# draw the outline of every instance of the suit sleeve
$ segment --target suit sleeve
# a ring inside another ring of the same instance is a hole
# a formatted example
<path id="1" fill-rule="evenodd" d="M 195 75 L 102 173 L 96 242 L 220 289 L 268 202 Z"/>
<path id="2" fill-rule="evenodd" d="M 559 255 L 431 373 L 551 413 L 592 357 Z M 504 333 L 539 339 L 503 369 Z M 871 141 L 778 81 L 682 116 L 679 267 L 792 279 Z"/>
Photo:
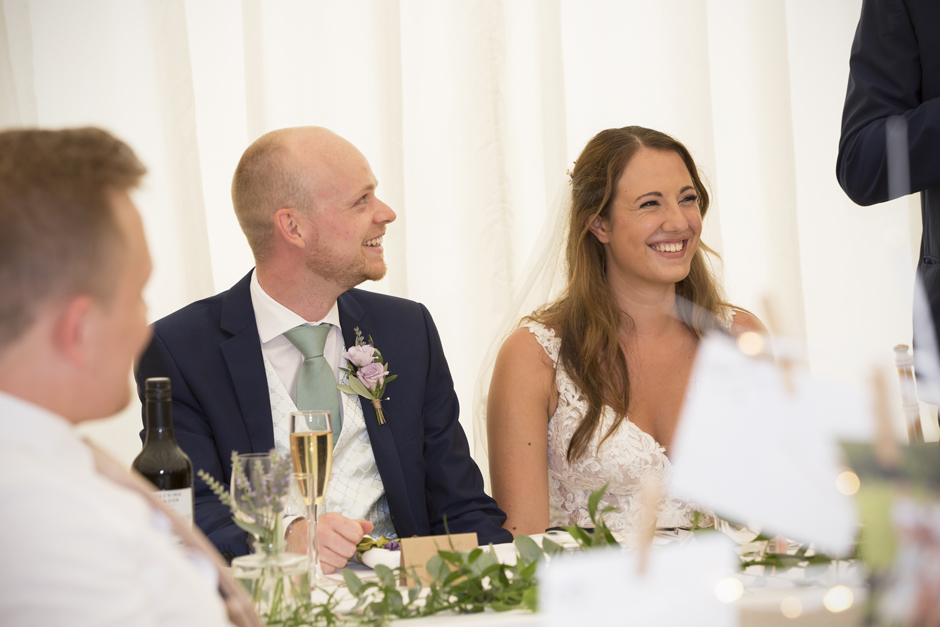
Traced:
<path id="1" fill-rule="evenodd" d="M 907 122 L 911 193 L 940 186 L 940 99 L 922 100 L 921 59 L 914 27 L 902 0 L 865 0 L 851 53 L 849 81 L 843 114 L 842 129 L 836 167 L 839 183 L 848 196 L 859 205 L 869 205 L 889 200 L 886 148 L 886 123 L 889 118 L 900 116 Z"/>
<path id="2" fill-rule="evenodd" d="M 426 468 L 426 488 L 428 515 L 433 535 L 445 534 L 445 515 L 447 528 L 452 533 L 476 532 L 480 544 L 512 542 L 512 534 L 501 527 L 506 518 L 493 499 L 485 494 L 482 476 L 470 454 L 467 439 L 459 421 L 459 405 L 438 332 L 427 309 L 422 304 L 421 309 L 426 326 L 430 356 L 423 412 L 425 423 L 424 451 Z"/>
<path id="3" fill-rule="evenodd" d="M 170 377 L 172 386 L 174 435 L 179 445 L 189 457 L 193 465 L 194 473 L 203 470 L 227 487 L 230 481 L 229 463 L 224 464 L 217 451 L 216 443 L 204 412 L 186 382 L 185 377 L 158 332 L 155 332 L 151 343 L 140 359 L 135 373 L 140 399 L 144 403 L 144 382 L 151 377 Z M 234 524 L 229 508 L 218 500 L 206 483 L 197 476 L 194 479 L 195 523 L 216 547 L 228 559 L 249 553 L 247 533 Z"/>

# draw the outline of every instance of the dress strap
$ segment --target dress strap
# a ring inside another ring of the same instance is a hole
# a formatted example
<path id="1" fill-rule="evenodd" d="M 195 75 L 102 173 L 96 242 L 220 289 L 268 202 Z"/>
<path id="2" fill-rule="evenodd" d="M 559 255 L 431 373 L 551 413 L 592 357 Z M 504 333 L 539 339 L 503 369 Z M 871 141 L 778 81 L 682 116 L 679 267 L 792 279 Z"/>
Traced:
<path id="1" fill-rule="evenodd" d="M 559 354 L 561 339 L 555 336 L 554 330 L 541 323 L 535 322 L 529 322 L 521 326 L 529 329 L 548 356 L 552 359 L 553 363 L 557 364 Z"/>

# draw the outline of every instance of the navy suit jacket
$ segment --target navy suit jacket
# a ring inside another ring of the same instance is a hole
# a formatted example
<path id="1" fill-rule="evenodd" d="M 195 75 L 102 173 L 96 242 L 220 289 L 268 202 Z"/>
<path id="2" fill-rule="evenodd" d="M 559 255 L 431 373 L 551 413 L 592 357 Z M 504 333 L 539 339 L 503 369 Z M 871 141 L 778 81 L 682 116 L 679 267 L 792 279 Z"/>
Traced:
<path id="1" fill-rule="evenodd" d="M 476 532 L 481 543 L 510 542 L 513 536 L 501 527 L 506 518 L 493 499 L 484 493 L 482 476 L 470 456 L 466 437 L 458 421 L 458 403 L 438 333 L 426 307 L 413 301 L 352 289 L 337 300 L 346 347 L 354 345 L 357 326 L 365 337 L 371 336 L 397 379 L 387 385 L 383 407 L 387 422 L 379 426 L 370 402 L 361 405 L 394 525 L 400 537 L 445 534 L 444 517 L 451 533 Z M 272 415 L 258 330 L 250 298 L 250 273 L 228 291 L 194 303 L 156 322 L 152 342 L 141 358 L 136 373 L 139 394 L 147 377 L 170 377 L 172 385 L 175 437 L 197 469 L 203 469 L 227 486 L 231 478 L 230 452 L 265 452 L 274 447 Z M 195 482 L 196 523 L 222 553 L 233 557 L 248 552 L 246 534 L 231 522 L 231 514 L 200 479 Z"/>
<path id="2" fill-rule="evenodd" d="M 854 202 L 865 206 L 889 200 L 885 123 L 890 116 L 901 116 L 907 122 L 910 175 L 910 193 L 921 192 L 923 230 L 918 270 L 927 291 L 938 339 L 940 336 L 940 300 L 940 2 L 936 0 L 864 0 L 850 58 L 850 73 L 843 115 L 836 174 L 840 185 Z"/>

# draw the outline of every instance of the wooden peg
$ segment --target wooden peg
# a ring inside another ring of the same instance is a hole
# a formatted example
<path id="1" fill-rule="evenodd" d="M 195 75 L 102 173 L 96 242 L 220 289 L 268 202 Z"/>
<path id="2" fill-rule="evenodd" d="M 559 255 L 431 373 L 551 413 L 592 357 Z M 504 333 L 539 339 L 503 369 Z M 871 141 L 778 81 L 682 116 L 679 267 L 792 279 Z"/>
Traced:
<path id="1" fill-rule="evenodd" d="M 875 432 L 874 436 L 873 451 L 875 458 L 882 467 L 886 469 L 896 468 L 900 462 L 901 456 L 900 448 L 894 433 L 888 399 L 886 377 L 884 372 L 876 368 L 872 374 L 872 386 L 874 399 Z"/>
<path id="2" fill-rule="evenodd" d="M 663 498 L 663 491 L 660 479 L 656 477 L 649 477 L 642 482 L 638 500 L 640 508 L 640 537 L 638 567 L 638 573 L 641 577 L 648 571 L 649 553 L 655 533 Z"/>
<path id="3" fill-rule="evenodd" d="M 784 389 L 791 395 L 795 395 L 796 389 L 794 370 L 795 362 L 789 357 L 785 355 L 778 355 L 776 360 L 781 376 Z M 782 336 L 781 328 L 778 324 L 780 319 L 770 297 L 764 296 L 763 303 L 766 324 L 772 333 L 778 336 Z"/>

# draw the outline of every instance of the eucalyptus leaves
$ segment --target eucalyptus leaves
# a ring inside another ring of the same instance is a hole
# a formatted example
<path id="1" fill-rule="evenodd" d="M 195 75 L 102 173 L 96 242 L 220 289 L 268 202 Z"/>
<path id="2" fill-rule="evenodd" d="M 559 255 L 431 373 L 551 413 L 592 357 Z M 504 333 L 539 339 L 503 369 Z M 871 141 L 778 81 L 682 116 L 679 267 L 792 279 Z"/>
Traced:
<path id="1" fill-rule="evenodd" d="M 562 554 L 566 550 L 545 536 L 541 546 L 528 536 L 520 535 L 513 541 L 518 555 L 515 565 L 499 563 L 492 552 L 481 548 L 468 551 L 440 551 L 428 561 L 426 569 L 431 580 L 424 586 L 418 583 L 404 590 L 398 586 L 401 574 L 408 574 L 401 569 L 377 565 L 374 570 L 377 581 L 363 582 L 352 570 L 344 569 L 343 576 L 348 589 L 356 601 L 351 609 L 341 611 L 335 590 L 325 601 L 299 608 L 290 619 L 268 623 L 269 627 L 297 627 L 309 625 L 323 625 L 327 627 L 350 624 L 382 626 L 394 619 L 424 617 L 444 612 L 477 613 L 489 608 L 499 612 L 519 609 L 536 611 L 538 590 L 537 569 L 546 558 Z M 603 516 L 609 509 L 596 511 L 607 486 L 592 495 L 589 504 L 589 513 L 597 528 L 592 535 L 580 529 L 571 534 L 583 548 L 618 544 L 604 522 Z"/>
<path id="2" fill-rule="evenodd" d="M 431 580 L 425 587 L 418 583 L 404 591 L 396 586 L 403 569 L 393 569 L 380 565 L 375 566 L 378 582 L 362 582 L 352 570 L 344 569 L 343 574 L 347 587 L 357 600 L 350 614 L 361 624 L 383 625 L 389 618 L 410 618 L 433 615 L 441 612 L 476 613 L 488 608 L 498 611 L 518 609 L 536 610 L 537 590 L 536 571 L 545 554 L 538 544 L 526 536 L 518 536 L 515 543 L 519 556 L 514 565 L 498 563 L 492 552 L 479 548 L 467 552 L 441 551 L 429 560 L 426 569 Z M 553 553 L 563 552 L 563 548 L 550 541 L 545 541 L 544 548 Z"/>

